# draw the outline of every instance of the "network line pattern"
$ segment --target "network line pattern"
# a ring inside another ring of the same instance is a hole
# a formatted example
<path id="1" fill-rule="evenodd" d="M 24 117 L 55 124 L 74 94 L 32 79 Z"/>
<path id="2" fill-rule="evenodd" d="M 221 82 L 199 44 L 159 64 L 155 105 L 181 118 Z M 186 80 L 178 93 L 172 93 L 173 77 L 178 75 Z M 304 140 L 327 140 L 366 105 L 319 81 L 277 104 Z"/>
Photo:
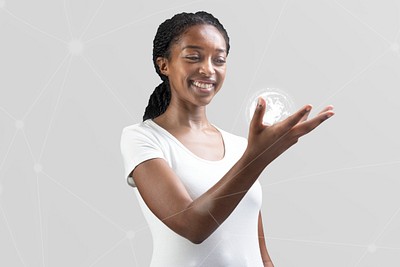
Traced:
<path id="1" fill-rule="evenodd" d="M 114 1 L 104 0 L 82 1 L 22 1 L 0 0 L 0 266 L 147 266 L 151 257 L 151 235 L 132 190 L 123 180 L 123 169 L 119 146 L 121 131 L 123 127 L 140 121 L 150 93 L 159 82 L 152 66 L 151 47 L 156 28 L 165 19 L 181 11 L 206 10 L 216 15 L 226 27 L 232 41 L 232 51 L 228 59 L 228 73 L 224 86 L 208 109 L 209 118 L 219 127 L 243 136 L 247 135 L 246 105 L 249 97 L 264 87 L 279 87 L 292 96 L 297 107 L 311 102 L 316 112 L 328 103 L 335 106 L 336 116 L 305 138 L 267 167 L 260 178 L 263 191 L 263 219 L 268 248 L 276 266 L 380 266 L 400 266 L 400 149 L 398 117 L 400 110 L 400 4 L 395 1 L 292 0 L 276 1 L 189 1 Z M 193 265 L 202 266 L 204 260 Z"/>

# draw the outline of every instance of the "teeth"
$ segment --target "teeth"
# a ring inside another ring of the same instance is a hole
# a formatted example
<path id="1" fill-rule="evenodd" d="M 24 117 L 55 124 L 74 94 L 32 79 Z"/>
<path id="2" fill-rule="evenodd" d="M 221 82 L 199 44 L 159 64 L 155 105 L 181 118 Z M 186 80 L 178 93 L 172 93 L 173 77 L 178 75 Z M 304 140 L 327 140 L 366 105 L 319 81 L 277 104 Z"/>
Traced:
<path id="1" fill-rule="evenodd" d="M 193 81 L 193 84 L 198 87 L 205 89 L 209 89 L 213 87 L 213 84 L 209 83 L 202 83 L 197 81 Z"/>

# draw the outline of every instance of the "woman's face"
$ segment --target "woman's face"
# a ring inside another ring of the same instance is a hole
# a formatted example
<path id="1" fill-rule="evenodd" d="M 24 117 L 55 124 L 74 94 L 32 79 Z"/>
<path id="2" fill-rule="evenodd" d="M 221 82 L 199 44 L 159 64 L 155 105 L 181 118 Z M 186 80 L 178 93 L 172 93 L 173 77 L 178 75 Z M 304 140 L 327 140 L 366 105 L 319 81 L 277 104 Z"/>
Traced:
<path id="1" fill-rule="evenodd" d="M 183 101 L 184 103 L 199 106 L 203 106 L 208 104 L 221 87 L 225 78 L 227 53 L 225 40 L 216 27 L 209 25 L 196 25 L 189 28 L 181 37 L 178 42 L 171 46 L 169 59 L 160 59 L 159 64 L 162 73 L 168 76 L 170 84 L 172 97 L 171 101 Z"/>

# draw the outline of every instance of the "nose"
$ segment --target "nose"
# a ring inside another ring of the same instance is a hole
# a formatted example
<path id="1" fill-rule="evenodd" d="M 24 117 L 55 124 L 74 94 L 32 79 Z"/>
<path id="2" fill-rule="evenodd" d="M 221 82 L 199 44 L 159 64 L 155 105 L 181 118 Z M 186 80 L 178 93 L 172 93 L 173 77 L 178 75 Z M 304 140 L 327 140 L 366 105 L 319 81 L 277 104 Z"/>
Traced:
<path id="1" fill-rule="evenodd" d="M 202 63 L 201 61 L 201 65 L 199 70 L 200 74 L 201 74 L 208 77 L 214 75 L 215 73 L 214 65 L 213 64 L 212 59 L 204 59 Z"/>

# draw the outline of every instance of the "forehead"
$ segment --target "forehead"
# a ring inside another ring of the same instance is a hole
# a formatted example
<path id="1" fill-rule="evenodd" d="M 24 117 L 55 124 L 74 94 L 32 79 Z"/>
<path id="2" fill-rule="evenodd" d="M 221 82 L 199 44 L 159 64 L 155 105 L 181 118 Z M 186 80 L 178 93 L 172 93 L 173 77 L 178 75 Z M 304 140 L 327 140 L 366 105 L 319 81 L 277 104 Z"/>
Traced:
<path id="1" fill-rule="evenodd" d="M 204 49 L 222 50 L 226 51 L 226 44 L 225 40 L 223 36 L 217 28 L 211 25 L 194 25 L 187 29 L 182 35 L 179 40 L 176 44 L 177 48 L 184 49 L 187 47 L 196 46 L 202 47 Z"/>

